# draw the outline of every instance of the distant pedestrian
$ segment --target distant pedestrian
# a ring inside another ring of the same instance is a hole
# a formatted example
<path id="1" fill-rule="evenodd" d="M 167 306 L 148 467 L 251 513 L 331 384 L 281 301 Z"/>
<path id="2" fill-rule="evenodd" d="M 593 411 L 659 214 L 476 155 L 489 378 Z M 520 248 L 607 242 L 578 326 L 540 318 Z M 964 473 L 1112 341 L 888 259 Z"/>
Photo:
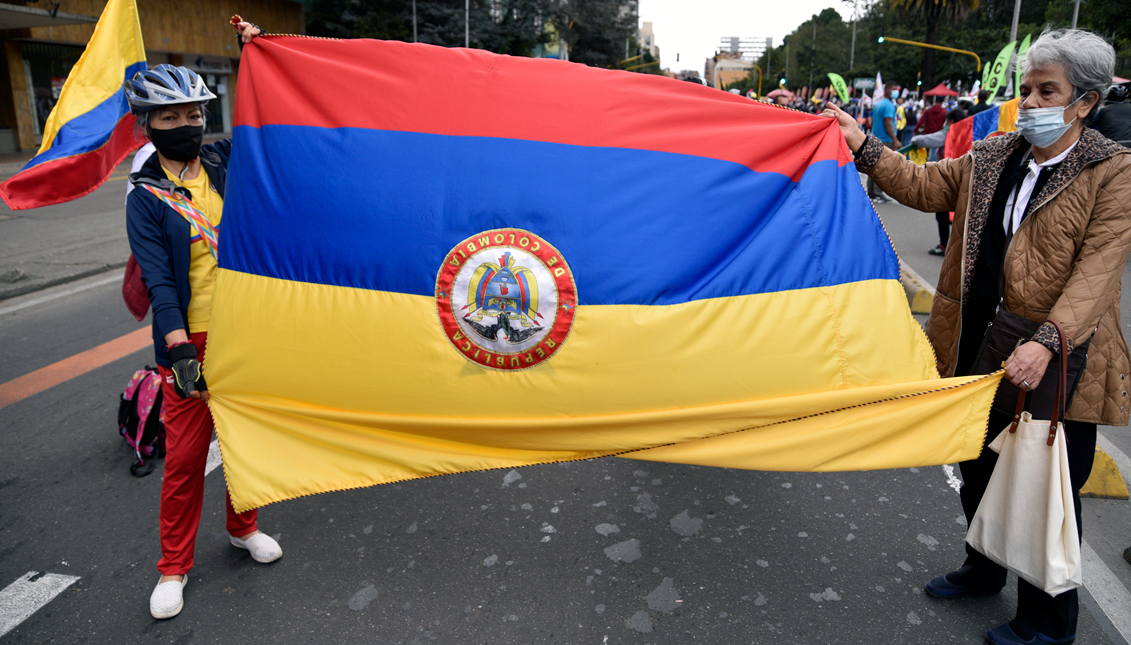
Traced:
<path id="1" fill-rule="evenodd" d="M 896 109 L 893 98 L 898 90 L 898 83 L 885 83 L 883 98 L 874 103 L 872 110 L 871 133 L 888 148 L 896 149 L 900 148 L 896 125 Z M 879 203 L 888 203 L 892 200 L 869 178 L 867 182 L 867 192 L 872 199 Z"/>
<path id="2" fill-rule="evenodd" d="M 1006 378 L 1024 394 L 1036 390 L 1060 344 L 1051 319 L 1063 324 L 1070 351 L 1090 340 L 1089 359 L 1069 393 L 1071 399 L 1065 424 L 1068 468 L 1080 539 L 1082 527 L 1078 494 L 1093 466 L 1098 424 L 1127 425 L 1131 407 L 1125 378 L 1131 370 L 1131 359 L 1120 328 L 1120 280 L 1131 249 L 1131 152 L 1088 128 L 1110 86 L 1116 59 L 1114 48 L 1101 37 L 1081 30 L 1046 31 L 1029 49 L 1026 70 L 1019 90 L 1018 131 L 976 142 L 969 154 L 920 167 L 889 150 L 876 138 L 863 135 L 848 116 L 831 109 L 824 114 L 836 118 L 859 167 L 905 205 L 925 211 L 955 210 L 955 231 L 947 247 L 927 330 L 942 376 L 972 375 L 984 337 L 1000 308 L 1039 326 L 1033 336 L 1015 348 L 1004 364 Z M 987 631 L 984 638 L 995 645 L 1068 644 L 1075 641 L 1079 607 L 1076 588 L 1053 597 L 1025 580 L 1018 581 L 1016 619 Z M 968 545 L 963 567 L 925 583 L 926 594 L 943 599 L 998 594 L 1007 582 L 1007 570 Z M 979 458 L 962 463 L 961 502 L 968 523 L 973 517 L 996 465 L 997 453 L 984 448 Z M 986 445 L 1008 426 L 1013 415 L 990 412 Z"/>
<path id="3" fill-rule="evenodd" d="M 975 115 L 992 107 L 989 103 L 990 93 L 985 90 L 981 90 L 978 95 L 978 103 L 970 108 L 966 113 L 970 116 Z"/>
<path id="4" fill-rule="evenodd" d="M 911 144 L 917 146 L 929 149 L 936 149 L 943 148 L 945 158 L 945 141 L 948 130 L 953 124 L 966 118 L 966 113 L 960 108 L 955 108 L 947 113 L 947 117 L 943 129 L 931 134 L 919 135 L 912 137 Z M 953 215 L 951 211 L 941 211 L 935 213 L 939 236 L 939 245 L 928 250 L 929 255 L 940 256 L 945 256 L 945 251 L 950 235 L 951 219 Z"/>
<path id="5" fill-rule="evenodd" d="M 931 134 L 942 129 L 946 119 L 947 109 L 941 105 L 943 100 L 942 97 L 934 97 L 933 101 L 925 108 L 918 121 L 914 134 Z"/>
<path id="6" fill-rule="evenodd" d="M 873 119 L 872 134 L 887 146 L 893 148 L 898 148 L 897 119 L 896 107 L 893 98 L 898 88 L 898 83 L 886 83 L 884 97 L 874 103 L 872 115 Z"/>
<path id="7" fill-rule="evenodd" d="M 1099 132 L 1108 138 L 1126 147 L 1131 147 L 1131 104 L 1127 103 L 1128 89 L 1122 85 L 1115 85 L 1108 92 L 1107 101 L 1092 126 Z"/>
<path id="8" fill-rule="evenodd" d="M 901 141 L 901 147 L 909 146 L 914 135 L 914 129 L 917 124 L 919 112 L 914 101 L 910 100 L 904 100 L 902 107 L 905 121 L 905 126 L 899 133 Z"/>

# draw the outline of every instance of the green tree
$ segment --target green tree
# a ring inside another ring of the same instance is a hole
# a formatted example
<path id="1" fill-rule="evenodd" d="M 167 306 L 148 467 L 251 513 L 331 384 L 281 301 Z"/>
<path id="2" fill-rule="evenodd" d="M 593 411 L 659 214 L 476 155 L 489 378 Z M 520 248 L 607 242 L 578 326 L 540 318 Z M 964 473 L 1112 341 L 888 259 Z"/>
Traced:
<path id="1" fill-rule="evenodd" d="M 939 29 L 944 21 L 960 23 L 966 20 L 972 12 L 978 8 L 981 0 L 888 0 L 889 6 L 904 16 L 914 16 L 922 19 L 926 27 L 924 41 L 929 44 L 939 44 Z M 936 49 L 924 48 L 922 75 L 924 84 L 933 85 Z"/>
<path id="2" fill-rule="evenodd" d="M 848 77 L 851 48 L 851 27 L 835 9 L 828 8 L 813 16 L 784 38 L 782 43 L 760 57 L 756 62 L 764 71 L 763 91 L 768 92 L 777 87 L 780 79 L 788 75 L 786 87 L 795 91 L 804 86 L 814 89 L 828 85 L 827 72 L 837 72 Z M 756 87 L 758 72 L 754 71 L 752 81 Z"/>
<path id="3" fill-rule="evenodd" d="M 633 0 L 623 3 L 612 0 L 574 0 L 558 4 L 553 14 L 554 23 L 563 26 L 559 36 L 569 45 L 569 61 L 595 66 L 608 67 L 623 59 L 626 46 L 636 39 L 638 32 L 638 2 Z"/>
<path id="4" fill-rule="evenodd" d="M 1090 30 L 1104 37 L 1115 47 L 1117 54 L 1116 75 L 1126 78 L 1131 78 L 1131 3 L 1126 0 L 1089 0 L 1081 2 L 1077 24 L 1078 28 Z M 1063 0 L 1055 0 L 1049 3 L 1045 17 L 1050 27 L 1070 27 L 1075 2 Z"/>
<path id="5" fill-rule="evenodd" d="M 524 56 L 530 54 L 536 45 L 548 43 L 555 35 L 545 27 L 549 24 L 561 25 L 560 35 L 570 47 L 570 59 L 583 64 L 609 66 L 622 59 L 625 45 L 636 37 L 637 11 L 636 0 L 624 4 L 615 0 L 574 0 L 570 2 L 555 0 L 471 0 L 468 21 L 470 46 L 498 53 Z M 359 37 L 412 41 L 412 0 L 313 0 L 307 15 L 307 31 L 310 35 L 343 38 Z M 463 46 L 465 41 L 465 0 L 416 0 L 417 37 L 420 42 L 449 47 Z"/>

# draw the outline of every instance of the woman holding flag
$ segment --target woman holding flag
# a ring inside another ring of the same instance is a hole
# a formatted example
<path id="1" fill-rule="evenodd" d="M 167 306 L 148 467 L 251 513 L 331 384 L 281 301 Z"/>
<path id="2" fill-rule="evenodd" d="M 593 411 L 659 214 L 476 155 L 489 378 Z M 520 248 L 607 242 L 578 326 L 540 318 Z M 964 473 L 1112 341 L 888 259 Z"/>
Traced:
<path id="1" fill-rule="evenodd" d="M 971 151 L 960 157 L 918 166 L 860 131 L 851 117 L 833 108 L 823 114 L 836 119 L 859 168 L 899 202 L 922 211 L 955 211 L 955 217 L 927 330 L 943 377 L 981 373 L 983 339 L 994 334 L 993 322 L 1021 318 L 1033 332 L 1003 363 L 1006 378 L 1024 394 L 1030 392 L 1029 405 L 1049 407 L 1037 391 L 1061 345 L 1051 321 L 1063 324 L 1071 358 L 1087 353 L 1076 384 L 1069 387 L 1066 430 L 1068 467 L 1077 519 L 1080 512 L 1079 492 L 1092 468 L 1098 425 L 1127 425 L 1131 408 L 1127 386 L 1131 359 L 1120 325 L 1120 280 L 1131 249 L 1131 152 L 1089 128 L 1111 83 L 1116 58 L 1114 49 L 1100 36 L 1081 30 L 1047 31 L 1030 47 L 1020 88 L 1018 131 L 976 142 Z M 1079 599 L 1075 588 L 1053 596 L 1024 580 L 1019 580 L 1016 618 L 985 633 L 986 641 L 1000 645 L 1072 643 L 1076 635 Z M 1006 584 L 1007 570 L 967 544 L 967 559 L 959 569 L 926 582 L 925 592 L 934 598 L 951 598 L 997 594 Z M 995 466 L 998 454 L 985 448 L 978 459 L 962 462 L 962 505 L 968 521 L 973 520 Z M 989 418 L 986 446 L 1013 418 L 995 408 Z"/>
<path id="2" fill-rule="evenodd" d="M 204 472 L 213 429 L 203 365 L 215 274 L 227 167 L 231 148 L 230 139 L 202 146 L 207 101 L 215 97 L 198 74 L 184 68 L 165 64 L 137 73 L 125 87 L 131 110 L 137 117 L 137 126 L 152 142 L 157 152 L 129 179 L 135 188 L 127 198 L 127 228 L 131 249 L 140 269 L 153 309 L 153 334 L 156 358 L 163 381 L 167 454 L 160 505 L 161 579 L 150 597 L 150 612 L 157 619 L 172 618 L 183 609 L 183 590 L 193 563 L 195 542 L 203 501 Z M 256 562 L 273 562 L 283 553 L 275 540 L 257 530 L 257 511 L 236 514 L 226 494 L 227 528 L 234 546 L 248 550 Z M 247 23 L 238 24 L 242 40 L 247 41 L 260 30 Z"/>

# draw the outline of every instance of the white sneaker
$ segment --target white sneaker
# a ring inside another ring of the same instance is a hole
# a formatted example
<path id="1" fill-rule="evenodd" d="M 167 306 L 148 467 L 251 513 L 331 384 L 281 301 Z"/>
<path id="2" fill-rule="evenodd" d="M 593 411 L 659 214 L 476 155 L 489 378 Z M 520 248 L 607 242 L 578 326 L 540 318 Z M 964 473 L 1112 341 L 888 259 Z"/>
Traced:
<path id="1" fill-rule="evenodd" d="M 239 548 L 245 549 L 249 551 L 253 559 L 261 563 L 269 563 L 279 559 L 282 555 L 282 551 L 279 545 L 274 539 L 267 535 L 262 533 L 255 533 L 245 541 L 235 537 L 231 537 L 231 544 Z"/>
<path id="2" fill-rule="evenodd" d="M 159 583 L 151 594 L 150 603 L 151 615 L 156 619 L 166 619 L 171 618 L 179 614 L 183 607 L 183 589 L 187 584 L 189 575 L 185 574 L 180 582 L 175 580 Z"/>

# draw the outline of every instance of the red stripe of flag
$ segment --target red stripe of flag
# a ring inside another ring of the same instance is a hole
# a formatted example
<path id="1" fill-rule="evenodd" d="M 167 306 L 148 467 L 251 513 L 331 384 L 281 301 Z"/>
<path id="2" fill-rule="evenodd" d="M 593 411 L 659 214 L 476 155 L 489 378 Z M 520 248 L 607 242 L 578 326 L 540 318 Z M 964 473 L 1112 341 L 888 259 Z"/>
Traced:
<path id="1" fill-rule="evenodd" d="M 554 60 L 503 56 L 480 50 L 443 48 L 429 45 L 372 40 L 322 41 L 280 36 L 255 39 L 244 51 L 241 63 L 255 72 L 240 75 L 235 124 L 256 127 L 271 124 L 340 128 L 346 127 L 433 134 L 516 139 L 593 147 L 611 147 L 676 153 L 735 162 L 758 172 L 777 172 L 798 180 L 810 163 L 834 159 L 841 167 L 852 160 L 834 120 L 775 107 L 726 92 L 658 76 L 592 68 Z M 383 94 L 376 110 L 372 102 L 350 99 L 350 94 L 375 86 L 404 88 Z M 459 66 L 464 93 L 456 94 L 450 69 L 456 57 L 468 64 Z M 342 93 L 342 100 L 326 102 L 308 91 Z M 471 68 L 474 82 L 468 83 L 467 70 Z"/>

